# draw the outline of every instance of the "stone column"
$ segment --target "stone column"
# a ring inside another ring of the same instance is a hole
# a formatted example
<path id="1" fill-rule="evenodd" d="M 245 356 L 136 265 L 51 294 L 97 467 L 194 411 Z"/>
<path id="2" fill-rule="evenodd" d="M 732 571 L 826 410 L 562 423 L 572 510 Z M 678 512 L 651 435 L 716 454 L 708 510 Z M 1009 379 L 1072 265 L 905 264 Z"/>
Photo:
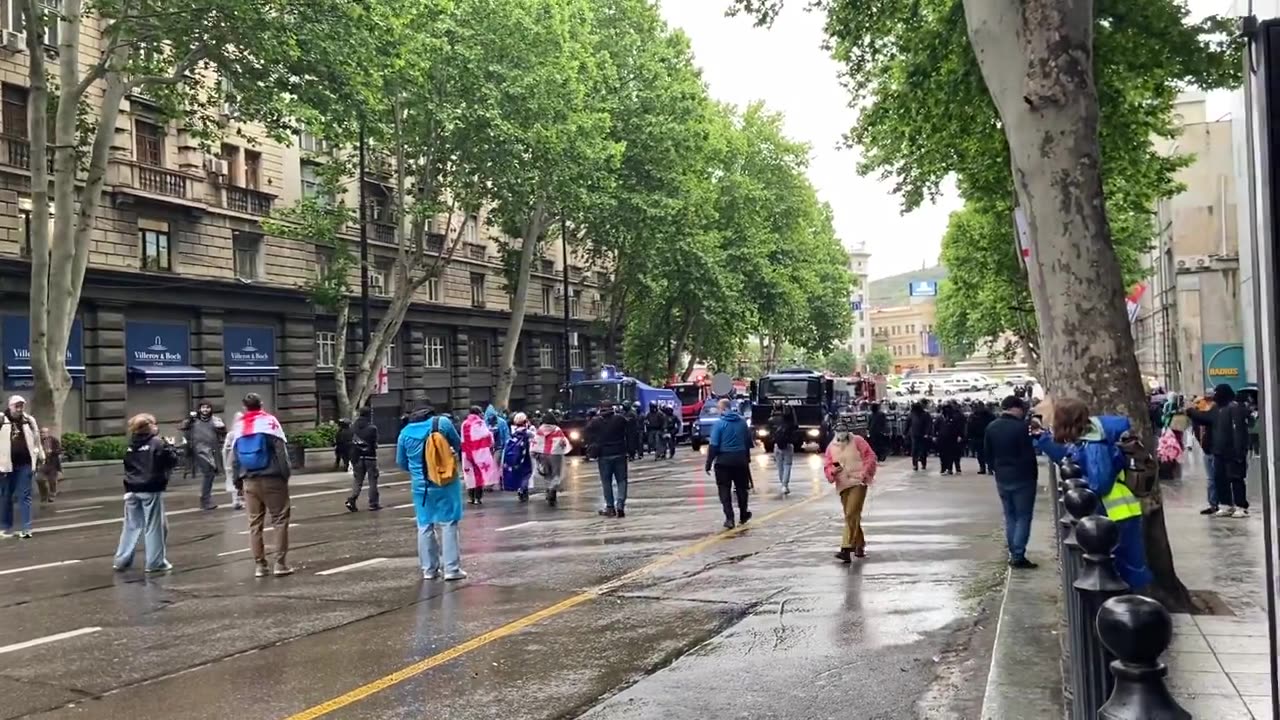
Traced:
<path id="1" fill-rule="evenodd" d="M 223 345 L 224 341 L 223 330 L 224 317 L 221 310 L 199 308 L 191 336 L 191 364 L 195 367 L 202 369 L 206 372 L 205 382 L 194 383 L 192 389 L 192 398 L 194 407 L 205 401 L 211 405 L 215 416 L 220 416 L 224 412 L 225 376 Z"/>
<path id="2" fill-rule="evenodd" d="M 404 401 L 408 408 L 416 408 L 427 396 L 425 385 L 425 333 L 420 325 L 406 323 L 402 335 L 405 345 L 401 352 L 404 377 Z"/>
<path id="3" fill-rule="evenodd" d="M 315 321 L 312 315 L 290 315 L 285 317 L 278 350 L 280 373 L 277 381 L 275 414 L 288 430 L 294 431 L 308 429 L 316 424 L 318 416 L 315 358 Z"/>
<path id="4" fill-rule="evenodd" d="M 604 362 L 603 351 L 603 344 L 598 338 L 590 338 L 583 334 L 581 338 L 580 342 L 584 343 L 584 349 L 585 353 L 583 362 L 588 366 L 584 368 L 588 377 L 598 373 L 603 366 Z"/>
<path id="5" fill-rule="evenodd" d="M 470 405 L 470 386 L 468 333 L 467 329 L 459 327 L 453 330 L 449 352 L 450 356 L 451 390 L 449 401 L 452 410 L 459 411 L 465 411 Z"/>
<path id="6" fill-rule="evenodd" d="M 83 312 L 84 332 L 84 350 L 86 373 L 84 393 L 85 401 L 84 430 L 88 436 L 125 435 L 127 383 L 124 332 L 124 306 L 97 304 Z"/>
<path id="7" fill-rule="evenodd" d="M 524 380 L 526 391 L 526 404 L 531 409 L 545 409 L 542 385 L 542 374 L 544 369 L 541 364 L 539 349 L 543 341 L 541 337 L 533 334 L 525 335 L 525 360 L 524 365 L 526 369 Z"/>

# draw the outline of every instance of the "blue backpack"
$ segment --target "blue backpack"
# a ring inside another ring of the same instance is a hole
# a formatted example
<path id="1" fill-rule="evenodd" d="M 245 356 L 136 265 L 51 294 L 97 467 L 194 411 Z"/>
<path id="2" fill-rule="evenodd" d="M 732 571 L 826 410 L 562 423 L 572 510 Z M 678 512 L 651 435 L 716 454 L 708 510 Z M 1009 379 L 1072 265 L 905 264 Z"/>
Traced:
<path id="1" fill-rule="evenodd" d="M 257 433 L 237 438 L 234 446 L 240 471 L 262 471 L 269 467 L 271 460 L 271 451 L 270 436 L 265 433 Z"/>

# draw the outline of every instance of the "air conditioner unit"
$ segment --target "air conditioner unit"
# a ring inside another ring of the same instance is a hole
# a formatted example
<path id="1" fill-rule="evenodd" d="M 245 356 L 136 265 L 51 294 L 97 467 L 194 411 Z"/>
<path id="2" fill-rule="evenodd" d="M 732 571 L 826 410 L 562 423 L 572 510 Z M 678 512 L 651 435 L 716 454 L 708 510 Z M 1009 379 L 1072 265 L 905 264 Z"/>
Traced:
<path id="1" fill-rule="evenodd" d="M 25 39 L 22 33 L 9 30 L 3 30 L 2 45 L 0 45 L 4 51 L 15 53 L 23 50 L 25 46 Z"/>
<path id="2" fill-rule="evenodd" d="M 210 174 L 220 176 L 225 176 L 229 174 L 229 163 L 222 158 L 210 157 L 205 159 L 205 168 Z"/>
<path id="3" fill-rule="evenodd" d="M 563 295 L 563 288 L 560 286 L 554 286 L 554 294 L 556 298 L 561 298 Z"/>

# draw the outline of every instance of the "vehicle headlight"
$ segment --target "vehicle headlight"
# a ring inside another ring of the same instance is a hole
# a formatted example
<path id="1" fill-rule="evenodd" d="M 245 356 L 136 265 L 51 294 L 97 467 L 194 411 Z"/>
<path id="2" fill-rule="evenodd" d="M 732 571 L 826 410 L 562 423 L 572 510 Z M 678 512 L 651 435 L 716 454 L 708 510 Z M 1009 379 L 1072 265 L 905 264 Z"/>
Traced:
<path id="1" fill-rule="evenodd" d="M 820 434 L 820 430 L 815 428 L 807 430 L 807 435 L 810 437 L 818 437 Z"/>
<path id="2" fill-rule="evenodd" d="M 577 430 L 571 430 L 569 433 L 569 439 L 572 441 L 577 441 L 581 439 L 581 433 Z"/>
<path id="3" fill-rule="evenodd" d="M 767 437 L 769 434 L 769 430 L 763 428 L 757 430 L 757 437 Z"/>

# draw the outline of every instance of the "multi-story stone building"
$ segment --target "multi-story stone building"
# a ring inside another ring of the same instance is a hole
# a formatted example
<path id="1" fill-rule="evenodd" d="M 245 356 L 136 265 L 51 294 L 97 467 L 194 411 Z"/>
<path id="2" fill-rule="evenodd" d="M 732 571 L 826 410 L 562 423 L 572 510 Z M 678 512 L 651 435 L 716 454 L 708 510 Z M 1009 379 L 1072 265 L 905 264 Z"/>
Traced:
<path id="1" fill-rule="evenodd" d="M 934 331 L 936 319 L 936 306 L 931 297 L 926 300 L 894 307 L 876 308 L 870 312 L 870 325 L 875 345 L 887 347 L 893 357 L 893 373 L 931 373 L 944 366 Z"/>
<path id="2" fill-rule="evenodd" d="M 852 321 L 851 334 L 846 346 L 857 357 L 860 367 L 865 365 L 865 359 L 872 346 L 870 325 L 868 321 L 869 304 L 870 266 L 871 255 L 862 243 L 849 252 L 849 269 L 857 281 L 851 297 Z"/>
<path id="3" fill-rule="evenodd" d="M 335 318 L 315 309 L 303 289 L 322 258 L 316 246 L 265 234 L 261 219 L 317 190 L 317 166 L 327 150 L 306 134 L 287 146 L 271 141 L 258 127 L 240 127 L 250 142 L 229 129 L 221 146 L 209 153 L 178 123 L 164 121 L 145 96 L 132 94 L 123 103 L 110 154 L 108 178 L 90 249 L 90 262 L 68 354 L 76 385 L 65 409 L 65 428 L 96 436 L 123 434 L 125 418 L 141 410 L 156 414 L 166 434 L 197 402 L 208 401 L 229 417 L 247 391 L 256 391 L 291 429 L 334 417 Z M 464 243 L 439 277 L 420 289 L 387 357 L 390 390 L 371 401 L 378 421 L 393 429 L 400 414 L 426 398 L 438 407 L 457 409 L 491 400 L 503 345 L 516 341 L 519 374 L 510 405 L 515 408 L 549 405 L 568 367 L 586 372 L 600 364 L 603 347 L 588 335 L 591 320 L 602 312 L 600 287 L 606 275 L 554 249 L 536 263 L 523 333 L 518 340 L 506 337 L 510 305 L 498 252 L 498 233 L 479 215 L 465 219 Z M 2 52 L 0 58 L 0 343 L 4 350 L 3 384 L 14 391 L 29 386 L 28 337 L 30 185 L 25 52 Z M 395 231 L 375 208 L 385 205 L 389 180 L 376 164 L 363 180 L 374 210 L 368 226 L 373 323 L 388 306 Z M 355 297 L 345 372 L 351 374 L 360 348 L 359 303 Z M 565 359 L 563 305 L 569 301 L 571 337 L 577 339 Z M 353 178 L 347 199 L 355 207 L 360 188 Z M 565 299 L 561 273 L 569 262 L 569 298 Z M 433 233 L 428 245 L 439 253 L 445 236 Z M 359 227 L 346 228 L 354 244 Z"/>

